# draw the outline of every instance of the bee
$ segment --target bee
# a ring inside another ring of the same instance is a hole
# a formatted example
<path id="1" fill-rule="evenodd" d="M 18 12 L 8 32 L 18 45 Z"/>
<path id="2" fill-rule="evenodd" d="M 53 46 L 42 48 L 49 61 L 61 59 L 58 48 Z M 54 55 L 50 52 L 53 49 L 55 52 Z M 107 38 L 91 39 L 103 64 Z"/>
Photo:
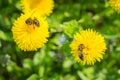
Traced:
<path id="1" fill-rule="evenodd" d="M 25 23 L 29 25 L 35 24 L 38 28 L 40 25 L 39 21 L 35 18 L 33 20 L 30 18 L 29 18 L 25 20 Z"/>
<path id="2" fill-rule="evenodd" d="M 84 59 L 83 53 L 80 51 L 78 51 L 78 55 L 81 60 L 83 61 Z"/>
<path id="3" fill-rule="evenodd" d="M 25 23 L 29 25 L 32 25 L 33 24 L 33 20 L 30 18 L 29 18 L 25 20 Z"/>
<path id="4" fill-rule="evenodd" d="M 83 44 L 80 44 L 78 48 L 78 55 L 81 60 L 84 60 L 83 49 L 85 48 Z"/>
<path id="5" fill-rule="evenodd" d="M 40 25 L 39 21 L 35 18 L 33 21 L 34 24 L 39 27 Z"/>
<path id="6" fill-rule="evenodd" d="M 78 48 L 78 51 L 83 51 L 84 47 L 85 48 L 83 44 L 80 44 Z"/>

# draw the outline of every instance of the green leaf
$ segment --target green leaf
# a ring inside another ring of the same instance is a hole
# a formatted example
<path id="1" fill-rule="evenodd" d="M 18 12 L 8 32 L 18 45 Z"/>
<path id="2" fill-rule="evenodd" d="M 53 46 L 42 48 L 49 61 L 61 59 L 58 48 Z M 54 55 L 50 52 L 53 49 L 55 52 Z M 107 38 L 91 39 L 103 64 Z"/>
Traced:
<path id="1" fill-rule="evenodd" d="M 75 33 L 80 30 L 82 30 L 82 28 L 79 24 L 78 26 L 78 22 L 75 20 L 71 20 L 71 21 L 63 23 L 64 27 L 65 27 L 64 30 L 64 34 L 71 38 L 72 38 Z"/>
<path id="2" fill-rule="evenodd" d="M 0 49 L 2 47 L 1 40 L 0 42 Z"/>
<path id="3" fill-rule="evenodd" d="M 24 68 L 32 70 L 33 62 L 31 59 L 27 58 L 25 60 L 24 58 L 23 65 Z"/>
<path id="4" fill-rule="evenodd" d="M 7 37 L 5 33 L 1 30 L 0 31 L 0 38 L 3 40 L 7 40 Z"/>
<path id="5" fill-rule="evenodd" d="M 77 80 L 75 76 L 70 74 L 66 74 L 68 75 L 65 75 L 63 80 Z"/>
<path id="6" fill-rule="evenodd" d="M 34 65 L 39 65 L 41 61 L 41 60 L 40 56 L 41 57 L 40 53 L 36 53 L 33 58 L 33 61 Z"/>
<path id="7" fill-rule="evenodd" d="M 60 48 L 61 52 L 68 54 L 69 54 L 71 49 L 70 48 L 69 46 L 70 42 L 68 41 L 66 41 L 66 43 L 62 45 L 61 50 Z"/>
<path id="8" fill-rule="evenodd" d="M 73 61 L 67 58 L 63 63 L 63 68 L 68 69 L 66 68 L 70 69 L 71 65 L 72 67 Z"/>
<path id="9" fill-rule="evenodd" d="M 39 69 L 39 76 L 42 77 L 44 76 L 44 72 L 45 70 L 44 66 L 41 66 Z"/>
<path id="10" fill-rule="evenodd" d="M 39 80 L 38 77 L 38 75 L 37 74 L 33 74 L 26 80 Z"/>

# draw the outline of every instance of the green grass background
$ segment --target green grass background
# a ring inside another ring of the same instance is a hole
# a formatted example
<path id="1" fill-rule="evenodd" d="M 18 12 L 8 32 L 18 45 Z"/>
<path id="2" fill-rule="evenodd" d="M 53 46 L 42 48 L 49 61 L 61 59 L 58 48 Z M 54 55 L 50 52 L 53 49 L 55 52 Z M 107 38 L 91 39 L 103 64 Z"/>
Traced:
<path id="1" fill-rule="evenodd" d="M 55 7 L 52 14 L 46 18 L 49 23 L 49 26 L 50 36 L 48 41 L 46 45 L 42 48 L 37 50 L 38 51 L 25 52 L 20 50 L 13 40 L 11 29 L 13 25 L 14 20 L 16 20 L 20 15 L 22 13 L 21 8 L 19 4 L 19 0 L 0 0 L 0 80 L 120 80 L 120 13 L 119 13 L 115 11 L 109 6 L 108 1 L 109 0 L 55 0 Z M 72 40 L 74 33 L 75 33 L 80 29 L 89 29 L 87 28 L 91 28 L 95 30 L 104 36 L 106 41 L 107 47 L 107 49 L 103 58 L 101 62 L 97 62 L 93 65 L 89 66 L 80 64 L 75 61 L 70 53 L 70 50 L 69 45 Z"/>

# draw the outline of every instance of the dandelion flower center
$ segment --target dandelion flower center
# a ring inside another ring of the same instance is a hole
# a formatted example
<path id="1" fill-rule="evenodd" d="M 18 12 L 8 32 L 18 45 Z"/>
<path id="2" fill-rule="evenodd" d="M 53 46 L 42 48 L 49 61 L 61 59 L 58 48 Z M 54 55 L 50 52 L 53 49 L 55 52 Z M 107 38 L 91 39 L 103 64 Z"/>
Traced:
<path id="1" fill-rule="evenodd" d="M 89 65 L 93 64 L 97 61 L 100 61 L 103 57 L 103 55 L 106 49 L 106 46 L 103 36 L 99 34 L 95 31 L 91 30 L 93 29 L 89 29 L 87 30 L 83 30 L 79 32 L 81 33 L 76 33 L 74 36 L 75 40 L 70 44 L 71 50 L 72 55 L 74 56 L 75 60 L 84 64 L 89 64 Z"/>
<path id="2" fill-rule="evenodd" d="M 29 18 L 25 20 L 26 30 L 26 32 L 31 33 L 32 31 L 36 31 L 36 28 L 41 26 L 39 24 L 41 23 L 35 18 L 33 19 Z"/>

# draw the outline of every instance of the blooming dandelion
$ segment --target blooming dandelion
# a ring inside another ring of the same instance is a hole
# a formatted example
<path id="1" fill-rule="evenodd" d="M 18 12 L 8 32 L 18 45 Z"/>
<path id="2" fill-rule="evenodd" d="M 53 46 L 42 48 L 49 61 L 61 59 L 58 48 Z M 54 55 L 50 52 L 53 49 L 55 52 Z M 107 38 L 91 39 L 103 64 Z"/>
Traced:
<path id="1" fill-rule="evenodd" d="M 75 34 L 74 37 L 75 38 L 73 42 L 70 44 L 71 50 L 71 52 L 74 57 L 76 61 L 81 62 L 83 64 L 93 65 L 96 61 L 99 61 L 100 62 L 103 57 L 103 55 L 106 49 L 106 44 L 103 36 L 99 34 L 95 31 L 94 31 L 91 29 L 86 29 L 88 30 L 83 30 L 78 33 Z"/>
<path id="2" fill-rule="evenodd" d="M 48 24 L 46 20 L 44 20 L 46 19 L 36 14 L 30 13 L 26 13 L 28 14 L 23 14 L 15 21 L 13 26 L 12 29 L 13 36 L 14 40 L 20 49 L 26 51 L 33 51 L 38 49 L 39 48 L 43 47 L 45 45 L 43 44 L 47 42 L 47 37 L 49 37 L 48 26 Z"/>
<path id="3" fill-rule="evenodd" d="M 21 0 L 21 5 L 24 13 L 29 12 L 33 10 L 35 12 L 37 12 L 41 15 L 45 15 L 45 16 L 50 14 L 50 12 L 51 14 L 54 6 L 54 1 L 52 0 Z"/>
<path id="4" fill-rule="evenodd" d="M 112 8 L 116 10 L 114 11 L 116 11 L 120 12 L 120 0 L 110 0 L 109 3 Z"/>

